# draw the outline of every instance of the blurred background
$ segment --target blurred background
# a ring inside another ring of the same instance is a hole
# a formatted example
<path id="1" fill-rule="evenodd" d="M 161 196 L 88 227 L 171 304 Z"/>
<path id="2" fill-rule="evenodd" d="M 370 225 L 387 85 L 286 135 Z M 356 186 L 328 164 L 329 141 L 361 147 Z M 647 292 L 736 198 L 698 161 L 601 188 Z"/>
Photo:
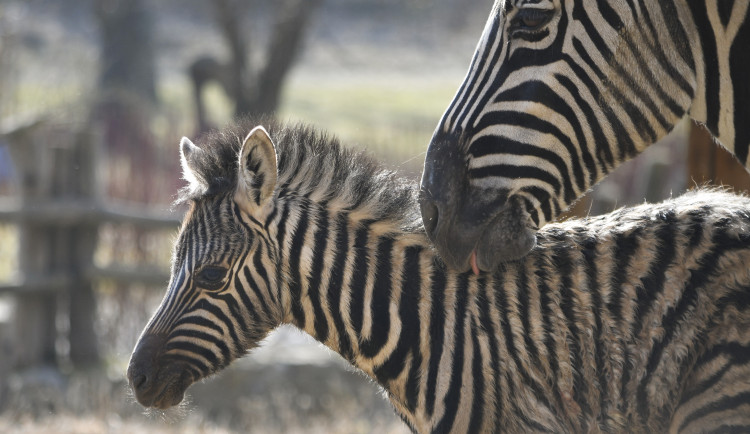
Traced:
<path id="1" fill-rule="evenodd" d="M 137 336 L 162 297 L 166 285 L 171 245 L 183 210 L 170 205 L 180 187 L 178 139 L 224 125 L 237 114 L 273 112 L 281 119 L 306 121 L 335 134 L 350 146 L 364 147 L 394 169 L 417 182 L 429 137 L 466 71 L 492 1 L 419 0 L 0 0 L 0 432 L 339 432 L 344 433 L 407 432 L 376 385 L 311 339 L 289 327 L 278 330 L 257 350 L 216 377 L 190 387 L 187 403 L 167 412 L 144 412 L 130 394 L 123 374 Z M 708 181 L 748 188 L 748 174 L 695 125 L 684 121 L 670 136 L 612 175 L 572 209 L 570 215 L 599 214 L 627 204 L 659 200 Z"/>

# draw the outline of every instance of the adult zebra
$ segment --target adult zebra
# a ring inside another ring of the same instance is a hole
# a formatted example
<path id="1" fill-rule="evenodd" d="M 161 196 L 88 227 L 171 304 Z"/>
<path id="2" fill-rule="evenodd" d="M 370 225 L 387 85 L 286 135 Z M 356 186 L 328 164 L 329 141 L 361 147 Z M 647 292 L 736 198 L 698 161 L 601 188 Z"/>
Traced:
<path id="1" fill-rule="evenodd" d="M 496 0 L 464 81 L 440 121 L 427 151 L 422 181 L 421 211 L 429 235 L 448 264 L 459 269 L 493 270 L 499 262 L 523 257 L 535 245 L 535 230 L 551 220 L 615 168 L 667 134 L 686 115 L 705 125 L 718 141 L 747 166 L 750 141 L 750 37 L 749 2 L 725 0 Z"/>
<path id="2" fill-rule="evenodd" d="M 241 124 L 195 145 L 182 142 L 183 169 L 190 184 L 182 196 L 191 203 L 175 246 L 169 290 L 141 336 L 130 361 L 128 376 L 140 404 L 162 408 L 177 404 L 190 383 L 217 372 L 256 344 L 280 323 L 292 323 L 337 352 L 383 386 L 396 410 L 411 428 L 420 432 L 699 432 L 750 429 L 750 232 L 750 199 L 721 193 L 702 193 L 658 205 L 646 205 L 583 221 L 549 225 L 539 232 L 539 246 L 524 260 L 502 266 L 493 274 L 474 275 L 446 268 L 431 248 L 420 223 L 415 185 L 398 179 L 369 160 L 304 127 L 285 128 L 269 125 L 276 147 L 263 129 L 257 128 L 241 143 L 248 124 Z"/>

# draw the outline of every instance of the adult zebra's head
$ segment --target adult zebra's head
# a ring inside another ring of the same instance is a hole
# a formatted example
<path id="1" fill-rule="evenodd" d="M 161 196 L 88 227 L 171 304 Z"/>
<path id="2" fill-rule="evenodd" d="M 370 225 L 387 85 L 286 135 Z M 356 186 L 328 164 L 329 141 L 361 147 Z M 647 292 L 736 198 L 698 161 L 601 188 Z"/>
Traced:
<path id="1" fill-rule="evenodd" d="M 198 147 L 185 138 L 180 145 L 183 174 L 189 185 L 183 192 L 183 200 L 190 201 L 190 208 L 186 215 L 174 248 L 171 275 L 168 292 L 143 332 L 131 357 L 127 374 L 136 398 L 144 406 L 164 409 L 180 403 L 185 391 L 193 382 L 219 371 L 259 342 L 272 329 L 282 322 L 283 313 L 278 296 L 276 274 L 268 271 L 277 269 L 277 247 L 261 223 L 272 210 L 271 200 L 277 180 L 277 164 L 274 146 L 265 130 L 257 126 L 244 141 L 236 140 L 234 146 L 212 146 Z"/>
<path id="2" fill-rule="evenodd" d="M 686 113 L 694 91 L 692 54 L 674 19 L 685 12 L 673 2 L 583 0 L 497 0 L 478 45 L 465 80 L 438 125 L 427 152 L 421 186 L 421 211 L 427 232 L 446 262 L 457 269 L 493 270 L 499 262 L 523 257 L 535 244 L 535 230 L 558 215 L 611 170 L 669 132 Z"/>

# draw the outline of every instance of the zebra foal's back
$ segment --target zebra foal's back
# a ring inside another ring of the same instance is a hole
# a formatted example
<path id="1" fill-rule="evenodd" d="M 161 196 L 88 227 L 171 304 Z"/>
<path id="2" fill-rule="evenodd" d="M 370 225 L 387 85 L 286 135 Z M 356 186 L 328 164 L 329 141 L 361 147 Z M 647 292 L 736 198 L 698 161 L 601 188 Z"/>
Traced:
<path id="1" fill-rule="evenodd" d="M 490 342 L 496 342 L 498 360 L 506 364 L 505 387 L 497 388 L 498 407 L 510 412 L 506 420 L 516 420 L 515 430 L 586 432 L 706 432 L 724 426 L 739 431 L 750 429 L 750 219 L 750 200 L 718 191 L 702 191 L 660 203 L 621 209 L 603 216 L 548 225 L 539 232 L 539 244 L 525 259 L 501 265 L 489 289 L 478 298 L 478 310 L 484 300 L 496 310 L 480 321 Z M 533 411 L 520 418 L 511 415 L 523 400 L 510 391 L 529 390 L 537 402 L 526 407 L 547 408 L 559 425 L 541 422 L 523 424 L 523 420 L 535 421 Z"/>

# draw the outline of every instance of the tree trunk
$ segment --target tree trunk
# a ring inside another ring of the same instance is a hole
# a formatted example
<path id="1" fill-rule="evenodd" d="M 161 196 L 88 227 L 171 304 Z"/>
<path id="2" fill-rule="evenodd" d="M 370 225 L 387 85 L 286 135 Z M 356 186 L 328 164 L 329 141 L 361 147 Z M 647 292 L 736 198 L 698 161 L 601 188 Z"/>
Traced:
<path id="1" fill-rule="evenodd" d="M 202 97 L 202 89 L 207 82 L 216 81 L 222 86 L 227 96 L 235 102 L 235 115 L 273 113 L 277 111 L 284 83 L 300 50 L 314 10 L 321 4 L 322 0 L 286 0 L 276 5 L 277 12 L 268 46 L 266 50 L 265 62 L 259 69 L 250 64 L 249 48 L 249 33 L 240 21 L 241 15 L 239 5 L 236 0 L 214 0 L 218 21 L 230 52 L 229 62 L 221 62 L 210 56 L 203 56 L 195 60 L 189 67 L 189 74 L 193 83 L 194 100 L 196 108 L 198 131 L 204 131 L 209 128 Z M 243 3 L 243 8 L 252 8 L 258 6 L 252 3 Z"/>
<path id="2" fill-rule="evenodd" d="M 152 18 L 143 0 L 95 0 L 94 6 L 101 33 L 100 75 L 99 80 L 101 88 L 108 90 L 121 90 L 136 94 L 152 102 L 156 102 L 155 81 L 155 63 L 154 59 Z"/>
<path id="3" fill-rule="evenodd" d="M 322 0 L 293 0 L 282 3 L 275 23 L 271 40 L 266 55 L 267 61 L 260 73 L 255 88 L 255 97 L 248 106 L 242 106 L 238 103 L 236 110 L 238 115 L 244 113 L 273 113 L 277 111 L 283 84 L 301 48 L 302 43 L 313 12 L 320 4 Z"/>

